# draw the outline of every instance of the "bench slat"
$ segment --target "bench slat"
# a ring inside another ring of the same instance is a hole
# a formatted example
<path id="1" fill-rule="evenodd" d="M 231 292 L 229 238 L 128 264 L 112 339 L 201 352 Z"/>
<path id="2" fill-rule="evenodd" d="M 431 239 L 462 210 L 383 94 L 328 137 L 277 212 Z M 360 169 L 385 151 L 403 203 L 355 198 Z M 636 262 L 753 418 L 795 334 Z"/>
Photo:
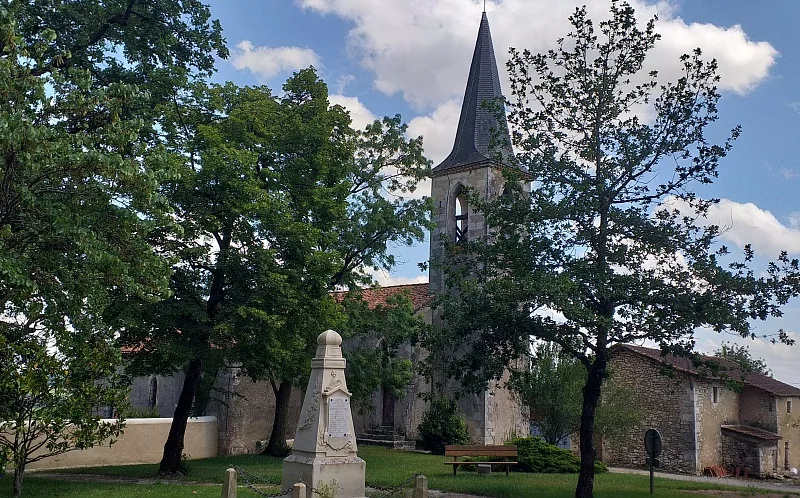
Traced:
<path id="1" fill-rule="evenodd" d="M 444 464 L 453 465 L 474 465 L 483 464 L 504 465 L 517 465 L 519 462 L 511 461 L 505 461 L 479 462 L 453 461 L 448 462 L 443 462 Z"/>
<path id="2" fill-rule="evenodd" d="M 478 446 L 472 445 L 457 446 L 459 445 L 447 445 L 445 448 L 445 456 L 496 456 L 513 457 L 517 456 L 517 450 L 516 446 L 502 445 Z"/>

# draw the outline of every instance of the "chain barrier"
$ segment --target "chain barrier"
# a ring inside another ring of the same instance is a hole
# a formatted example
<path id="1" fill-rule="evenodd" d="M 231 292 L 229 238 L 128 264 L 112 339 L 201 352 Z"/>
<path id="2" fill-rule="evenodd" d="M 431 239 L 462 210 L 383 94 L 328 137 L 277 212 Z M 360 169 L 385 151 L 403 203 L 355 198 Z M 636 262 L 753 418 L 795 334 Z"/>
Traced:
<path id="1" fill-rule="evenodd" d="M 394 486 L 386 487 L 377 486 L 373 485 L 368 487 L 372 490 L 375 490 L 382 494 L 378 495 L 382 498 L 389 498 L 397 496 L 405 496 L 405 493 L 400 493 L 412 487 L 413 487 L 413 483 L 417 476 L 421 474 L 417 474 L 410 477 L 403 482 L 398 485 Z"/>
<path id="2" fill-rule="evenodd" d="M 277 498 L 290 495 L 293 489 L 293 486 L 284 491 L 272 494 L 269 494 L 256 487 L 261 486 L 269 485 L 273 486 L 280 485 L 280 483 L 276 483 L 264 478 L 248 472 L 238 467 L 234 467 L 237 473 L 244 480 L 245 486 L 258 495 L 267 498 Z M 250 479 L 252 479 L 259 484 L 253 484 Z"/>
<path id="3" fill-rule="evenodd" d="M 284 491 L 273 494 L 268 494 L 257 487 L 268 485 L 275 486 L 280 484 L 246 471 L 240 467 L 235 467 L 236 472 L 244 480 L 245 486 L 260 496 L 267 498 L 277 498 L 290 495 L 294 486 L 291 487 Z M 373 485 L 368 488 L 379 493 L 380 498 L 392 498 L 398 496 L 406 496 L 402 492 L 412 487 L 414 480 L 422 474 L 415 474 L 396 486 L 383 487 Z M 308 490 L 325 497 L 326 490 L 319 490 L 307 484 Z M 251 479 L 257 482 L 257 484 L 251 483 Z"/>

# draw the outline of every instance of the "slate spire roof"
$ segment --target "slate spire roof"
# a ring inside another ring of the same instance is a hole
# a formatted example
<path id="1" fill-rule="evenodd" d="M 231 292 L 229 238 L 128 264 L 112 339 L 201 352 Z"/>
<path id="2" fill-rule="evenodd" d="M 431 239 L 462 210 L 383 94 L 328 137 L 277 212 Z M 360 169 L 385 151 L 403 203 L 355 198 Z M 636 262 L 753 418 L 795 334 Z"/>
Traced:
<path id="1" fill-rule="evenodd" d="M 444 161 L 433 169 L 433 175 L 437 176 L 449 170 L 495 159 L 499 153 L 505 166 L 517 165 L 508 143 L 492 148 L 492 138 L 495 133 L 506 138 L 509 137 L 508 126 L 504 118 L 498 123 L 494 110 L 486 107 L 483 102 L 493 102 L 503 98 L 487 15 L 483 12 L 460 116 L 455 142 L 451 153 Z"/>

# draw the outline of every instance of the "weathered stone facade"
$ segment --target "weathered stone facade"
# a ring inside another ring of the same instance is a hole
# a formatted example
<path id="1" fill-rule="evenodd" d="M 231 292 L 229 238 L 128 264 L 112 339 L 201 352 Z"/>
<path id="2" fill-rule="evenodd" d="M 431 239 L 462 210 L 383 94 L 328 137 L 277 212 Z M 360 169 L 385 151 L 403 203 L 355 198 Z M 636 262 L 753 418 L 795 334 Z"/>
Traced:
<path id="1" fill-rule="evenodd" d="M 614 376 L 614 381 L 634 389 L 638 400 L 638 407 L 643 416 L 642 424 L 628 432 L 624 437 L 614 441 L 604 441 L 603 450 L 603 459 L 607 464 L 625 466 L 644 466 L 646 457 L 644 445 L 644 433 L 649 428 L 658 429 L 662 436 L 663 444 L 663 451 L 660 458 L 662 466 L 665 470 L 677 472 L 694 473 L 698 471 L 696 464 L 697 439 L 696 424 L 697 413 L 692 402 L 695 396 L 695 384 L 689 376 L 677 371 L 672 378 L 661 374 L 654 368 L 651 361 L 632 352 L 622 350 L 613 355 L 609 367 Z"/>
<path id="2" fill-rule="evenodd" d="M 256 443 L 269 437 L 274 419 L 275 409 L 275 398 L 273 390 L 269 382 L 254 382 L 242 374 L 238 367 L 222 370 L 218 375 L 216 382 L 216 391 L 211 395 L 214 399 L 206 409 L 206 414 L 218 417 L 218 440 L 217 445 L 220 455 L 236 455 L 256 452 Z M 177 374 L 173 376 L 139 377 L 133 379 L 130 401 L 135 408 L 142 409 L 153 408 L 151 401 L 153 378 L 156 379 L 156 408 L 160 417 L 172 417 L 183 383 L 183 374 Z M 296 389 L 291 393 L 287 432 L 290 436 L 295 430 L 302 401 L 300 391 Z"/>
<path id="3" fill-rule="evenodd" d="M 778 421 L 778 432 L 782 438 L 778 452 L 778 469 L 780 472 L 787 471 L 793 468 L 800 469 L 800 396 L 778 396 L 776 399 L 776 409 Z"/>
<path id="4" fill-rule="evenodd" d="M 662 468 L 674 472 L 700 473 L 707 467 L 723 465 L 731 473 L 736 467 L 748 469 L 752 475 L 769 475 L 796 466 L 800 461 L 800 420 L 793 401 L 800 398 L 800 389 L 755 372 L 741 372 L 732 364 L 719 364 L 728 369 L 727 376 L 712 377 L 697 370 L 687 358 L 662 357 L 658 350 L 632 346 L 620 346 L 613 351 L 610 367 L 614 380 L 635 390 L 644 419 L 640 425 L 618 440 L 603 442 L 603 460 L 611 465 L 643 466 L 645 459 L 643 436 L 648 428 L 657 428 L 663 437 Z"/>
<path id="5" fill-rule="evenodd" d="M 735 475 L 738 469 L 742 476 L 745 472 L 751 477 L 766 477 L 775 475 L 778 470 L 778 459 L 777 438 L 770 437 L 760 438 L 757 433 L 749 434 L 738 431 L 736 426 L 721 428 L 721 445 L 722 451 L 721 458 L 722 466 Z"/>

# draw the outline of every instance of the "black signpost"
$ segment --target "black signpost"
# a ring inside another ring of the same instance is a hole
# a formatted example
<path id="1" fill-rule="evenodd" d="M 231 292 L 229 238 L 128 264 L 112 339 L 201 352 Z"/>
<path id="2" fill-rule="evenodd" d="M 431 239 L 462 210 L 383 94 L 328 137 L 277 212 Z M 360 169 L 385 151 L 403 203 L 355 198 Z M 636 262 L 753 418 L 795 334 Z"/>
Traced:
<path id="1" fill-rule="evenodd" d="M 662 450 L 662 439 L 658 429 L 651 428 L 646 431 L 644 440 L 647 457 L 646 459 L 646 463 L 649 467 L 650 475 L 650 495 L 654 494 L 654 468 L 660 464 L 658 458 Z"/>

